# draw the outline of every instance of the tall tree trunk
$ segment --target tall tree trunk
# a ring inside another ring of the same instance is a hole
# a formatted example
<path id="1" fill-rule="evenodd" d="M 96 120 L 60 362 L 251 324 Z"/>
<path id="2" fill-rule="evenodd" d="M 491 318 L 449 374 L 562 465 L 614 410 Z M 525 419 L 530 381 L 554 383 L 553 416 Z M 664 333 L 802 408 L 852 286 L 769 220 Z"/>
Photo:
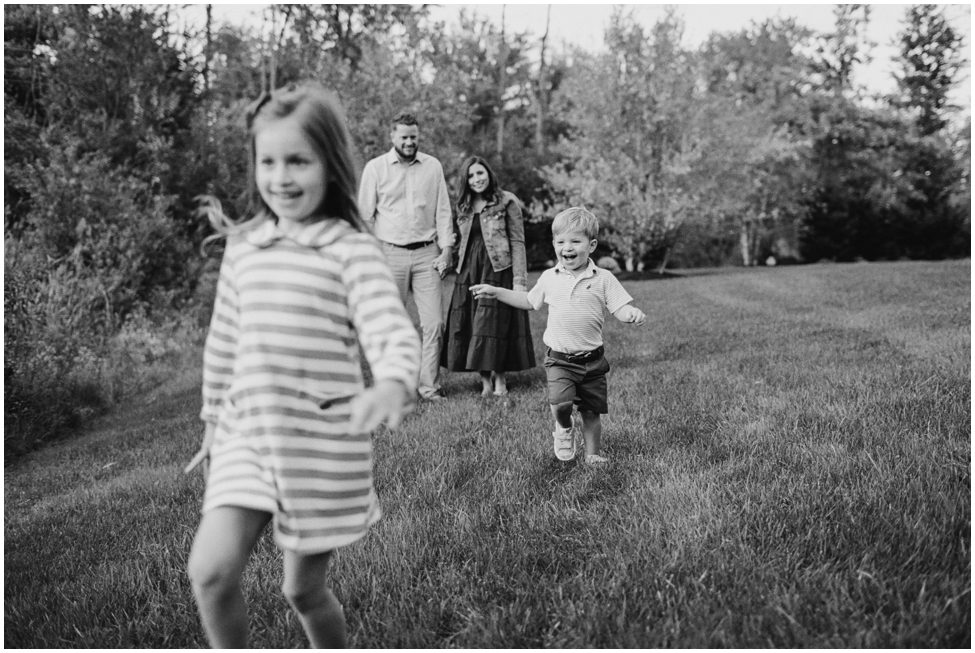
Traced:
<path id="1" fill-rule="evenodd" d="M 546 47 L 550 23 L 551 5 L 547 5 L 545 30 L 541 39 L 540 50 L 540 59 L 538 76 L 534 85 L 535 93 L 535 153 L 540 157 L 544 156 L 547 146 L 544 135 L 544 125 L 548 109 L 547 78 L 547 67 L 545 59 Z"/>
<path id="2" fill-rule="evenodd" d="M 502 6 L 500 41 L 501 39 L 498 60 L 499 69 L 498 84 L 498 114 L 497 118 L 496 147 L 498 159 L 497 165 L 501 166 L 503 159 L 505 118 L 504 99 L 504 95 L 506 87 L 508 49 L 505 34 L 505 5 Z"/>
<path id="3" fill-rule="evenodd" d="M 658 268 L 657 272 L 662 275 L 664 272 L 669 259 L 669 256 L 671 252 L 671 247 L 666 247 L 662 259 Z"/>
<path id="4" fill-rule="evenodd" d="M 210 81 L 209 77 L 210 69 L 210 59 L 212 48 L 212 4 L 207 4 L 205 8 L 206 13 L 205 32 L 204 58 L 202 75 L 203 79 L 204 93 L 205 98 L 209 96 L 210 86 Z"/>
<path id="5" fill-rule="evenodd" d="M 739 237 L 740 243 L 740 249 L 743 265 L 749 268 L 753 263 L 751 253 L 751 241 L 752 237 L 751 232 L 751 218 L 746 218 L 741 221 Z"/>

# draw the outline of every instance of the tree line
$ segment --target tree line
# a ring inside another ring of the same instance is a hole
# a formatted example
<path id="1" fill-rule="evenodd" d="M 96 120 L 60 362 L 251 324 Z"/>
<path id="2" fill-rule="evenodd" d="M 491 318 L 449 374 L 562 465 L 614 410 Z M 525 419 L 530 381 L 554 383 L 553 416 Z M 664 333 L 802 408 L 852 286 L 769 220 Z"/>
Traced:
<path id="1" fill-rule="evenodd" d="M 599 52 L 553 47 L 546 23 L 538 36 L 461 11 L 458 29 L 449 29 L 420 5 L 271 5 L 257 25 L 218 24 L 208 6 L 201 24 L 188 26 L 178 5 L 37 5 L 4 6 L 5 379 L 6 425 L 53 401 L 52 392 L 76 396 L 95 371 L 115 367 L 121 337 L 130 360 L 167 350 L 159 329 L 205 323 L 215 257 L 199 255 L 207 224 L 196 215 L 195 197 L 212 193 L 239 215 L 244 209 L 247 145 L 242 136 L 243 108 L 264 90 L 311 77 L 338 91 L 363 161 L 388 149 L 388 120 L 399 108 L 412 108 L 421 119 L 423 149 L 441 158 L 453 187 L 457 165 L 470 153 L 492 160 L 504 185 L 526 203 L 530 260 L 538 266 L 550 257 L 548 220 L 568 204 L 585 204 L 603 221 L 599 255 L 612 255 L 627 267 L 753 265 L 771 256 L 783 261 L 967 257 L 970 239 L 970 118 L 959 125 L 948 97 L 964 69 L 962 40 L 936 5 L 904 6 L 894 94 L 872 97 L 853 83 L 853 71 L 871 57 L 865 35 L 869 5 L 838 5 L 832 33 L 817 33 L 790 19 L 770 19 L 734 32 L 712 34 L 699 49 L 683 45 L 683 21 L 673 10 L 648 29 L 621 7 L 614 9 Z"/>

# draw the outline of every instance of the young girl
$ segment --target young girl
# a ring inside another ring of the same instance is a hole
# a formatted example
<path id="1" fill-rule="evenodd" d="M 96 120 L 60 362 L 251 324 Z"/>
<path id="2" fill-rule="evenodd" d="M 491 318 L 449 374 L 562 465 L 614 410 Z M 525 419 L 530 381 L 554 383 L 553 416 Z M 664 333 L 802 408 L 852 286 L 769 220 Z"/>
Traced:
<path id="1" fill-rule="evenodd" d="M 396 429 L 415 395 L 420 341 L 404 308 L 377 241 L 365 231 L 356 207 L 356 178 L 350 139 L 340 107 L 331 94 L 315 84 L 288 87 L 262 97 L 249 112 L 252 217 L 239 225 L 229 221 L 212 200 L 207 207 L 211 220 L 228 239 L 221 268 L 214 311 L 204 353 L 202 418 L 207 425 L 200 455 L 210 457 L 202 515 L 189 558 L 188 571 L 207 636 L 213 647 L 245 647 L 249 628 L 241 586 L 242 571 L 263 529 L 273 520 L 275 542 L 283 551 L 284 573 L 283 591 L 314 647 L 341 647 L 346 639 L 343 609 L 325 583 L 325 572 L 333 551 L 362 537 L 381 514 L 372 483 L 372 446 L 369 432 L 384 422 Z M 375 385 L 364 390 L 358 351 L 360 343 L 371 369 Z"/>

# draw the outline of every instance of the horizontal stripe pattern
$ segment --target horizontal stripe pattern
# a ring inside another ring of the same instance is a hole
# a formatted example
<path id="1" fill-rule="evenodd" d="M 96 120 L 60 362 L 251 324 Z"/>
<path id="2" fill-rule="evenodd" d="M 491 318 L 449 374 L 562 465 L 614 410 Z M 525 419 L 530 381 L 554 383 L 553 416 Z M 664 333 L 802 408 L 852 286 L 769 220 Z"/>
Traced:
<path id="1" fill-rule="evenodd" d="M 603 345 L 602 331 L 606 312 L 614 313 L 633 299 L 613 274 L 596 266 L 590 259 L 586 271 L 578 277 L 565 270 L 560 263 L 553 268 L 544 271 L 528 294 L 528 300 L 537 311 L 544 304 L 548 304 L 548 315 L 543 341 L 547 346 L 562 353 L 573 354 L 591 351 Z"/>
<path id="2" fill-rule="evenodd" d="M 217 424 L 203 511 L 220 506 L 238 506 L 274 513 L 275 539 L 282 548 L 307 553 L 326 551 L 358 539 L 381 515 L 372 480 L 372 446 L 370 436 L 348 434 L 349 404 L 341 401 L 322 409 L 322 404 L 357 393 L 363 388 L 359 345 L 374 378 L 398 380 L 415 393 L 420 348 L 419 337 L 406 312 L 377 241 L 336 220 L 325 228 L 320 224 L 307 227 L 317 232 L 286 238 L 272 225 L 257 227 L 271 234 L 267 241 L 239 236 L 229 239 L 221 267 L 216 301 L 204 352 L 202 419 Z"/>

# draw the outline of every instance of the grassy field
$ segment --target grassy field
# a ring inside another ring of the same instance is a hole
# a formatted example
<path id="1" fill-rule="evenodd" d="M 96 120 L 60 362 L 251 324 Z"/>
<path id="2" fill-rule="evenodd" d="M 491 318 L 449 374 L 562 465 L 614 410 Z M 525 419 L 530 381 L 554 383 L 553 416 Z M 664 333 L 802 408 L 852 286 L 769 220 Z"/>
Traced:
<path id="1" fill-rule="evenodd" d="M 604 448 L 612 463 L 600 470 L 554 460 L 541 371 L 514 375 L 510 403 L 480 400 L 476 375 L 452 374 L 446 385 L 450 401 L 422 407 L 400 432 L 376 434 L 376 483 L 386 516 L 367 538 L 341 551 L 333 568 L 334 587 L 346 610 L 351 645 L 358 647 L 969 647 L 971 643 L 971 492 L 970 261 L 834 265 L 732 271 L 626 284 L 650 319 L 643 329 L 609 321 L 606 337 L 611 364 L 610 413 L 604 420 Z M 4 643 L 6 647 L 197 647 L 205 644 L 184 570 L 202 493 L 202 478 L 180 473 L 200 440 L 198 370 L 191 369 L 72 440 L 32 454 L 5 470 Z M 280 594 L 280 556 L 268 538 L 262 540 L 245 578 L 255 647 L 304 647 L 306 643 Z M 539 353 L 544 314 L 532 315 Z"/>

